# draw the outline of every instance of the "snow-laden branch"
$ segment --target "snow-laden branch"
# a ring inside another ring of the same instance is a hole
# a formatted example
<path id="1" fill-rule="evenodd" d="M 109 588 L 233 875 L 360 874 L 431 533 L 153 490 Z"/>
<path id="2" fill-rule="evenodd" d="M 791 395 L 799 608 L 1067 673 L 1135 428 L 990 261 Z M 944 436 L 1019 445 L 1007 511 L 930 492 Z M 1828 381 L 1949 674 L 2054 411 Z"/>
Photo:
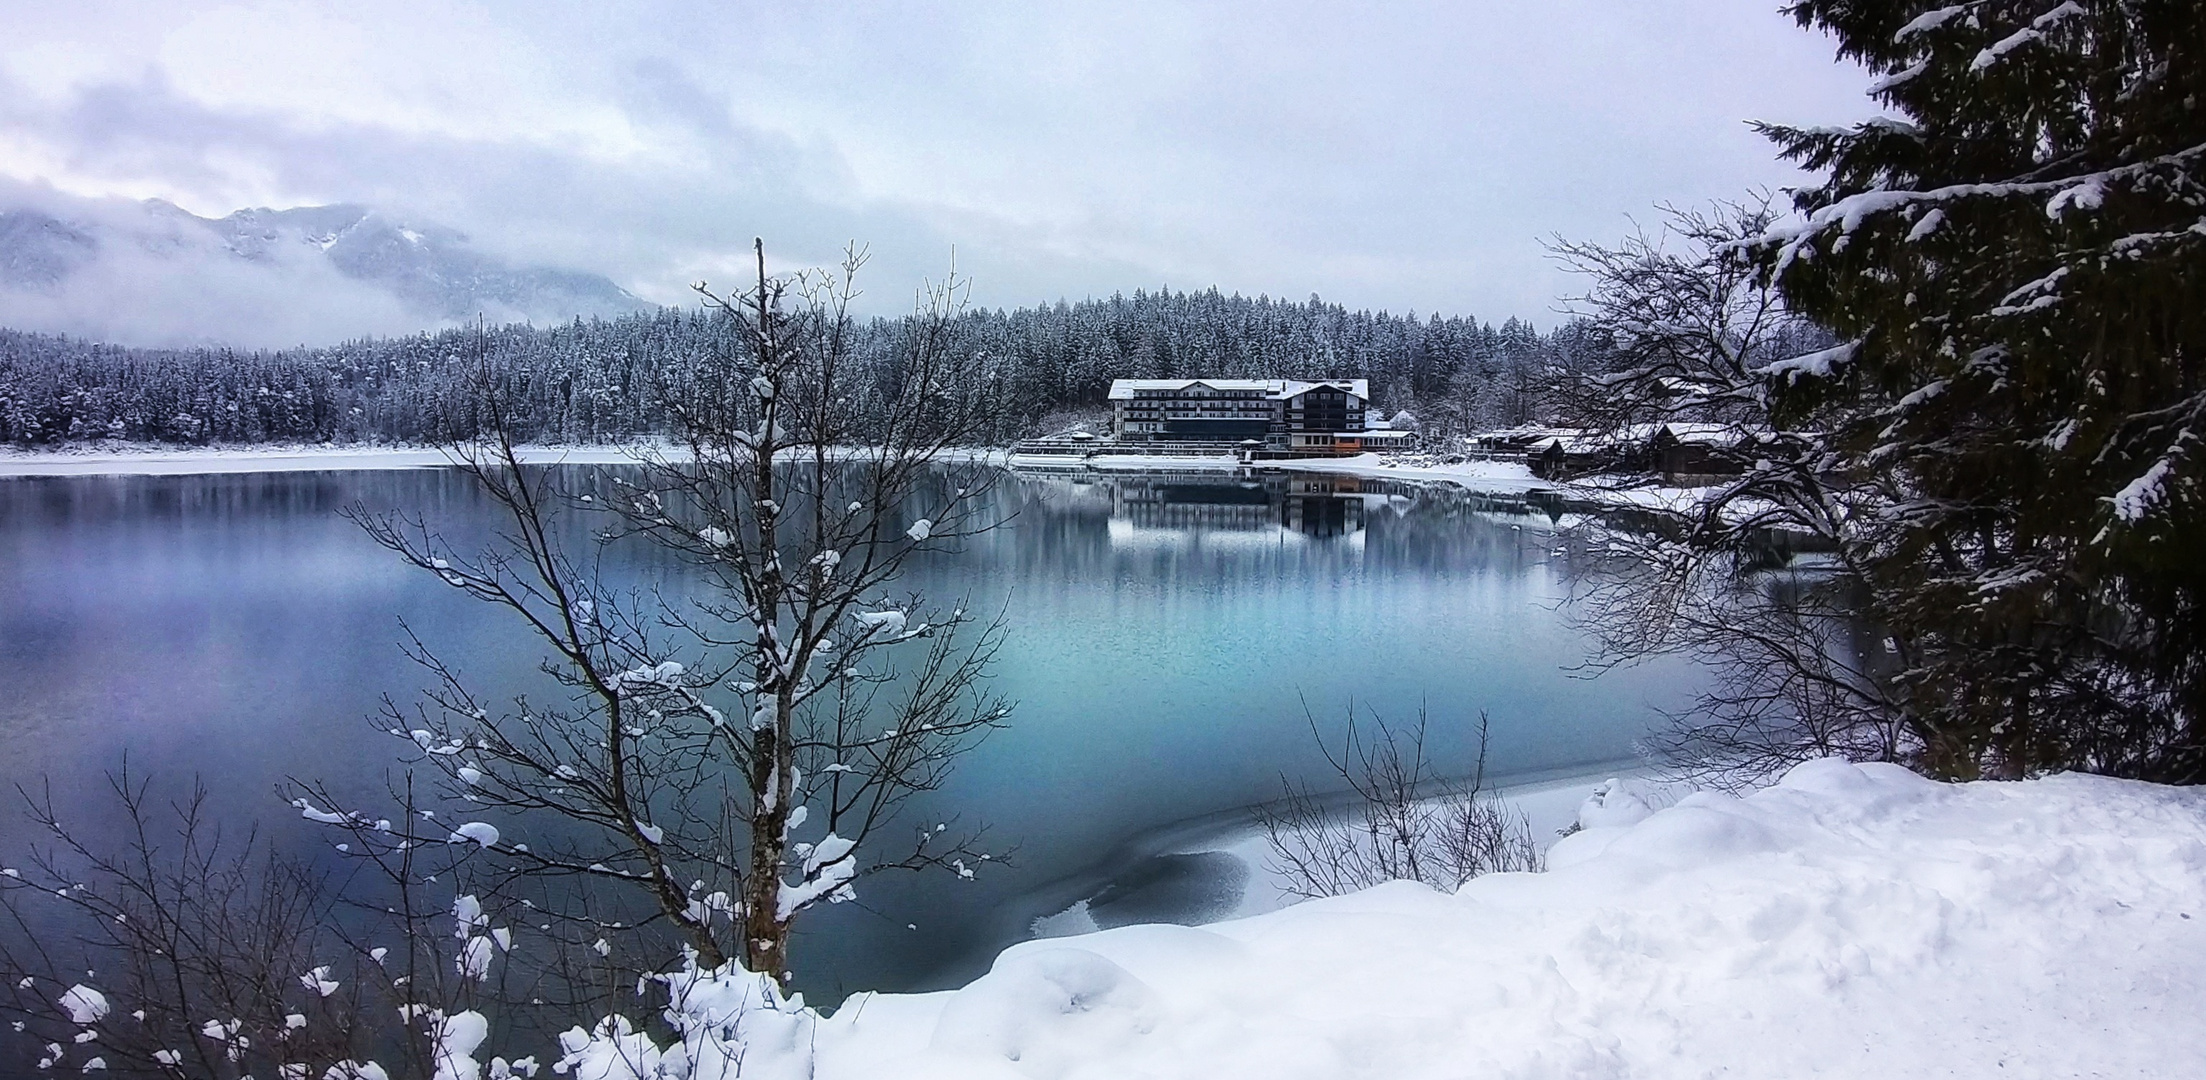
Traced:
<path id="1" fill-rule="evenodd" d="M 2096 206 L 2110 187 L 2174 169 L 2187 168 L 2206 155 L 2206 143 L 2147 160 L 2070 177 L 2050 180 L 1952 184 L 1924 190 L 1876 190 L 1844 197 L 1804 215 L 1795 214 L 1774 224 L 1758 237 L 1739 242 L 1743 250 L 1777 249 L 1776 270 L 1780 275 L 1799 255 L 1801 249 L 1835 229 L 1842 235 L 1853 233 L 1871 217 L 1913 207 L 1930 206 L 1982 198 L 2050 197 L 2048 213 L 2055 217 L 2070 208 L 2088 209 Z"/>

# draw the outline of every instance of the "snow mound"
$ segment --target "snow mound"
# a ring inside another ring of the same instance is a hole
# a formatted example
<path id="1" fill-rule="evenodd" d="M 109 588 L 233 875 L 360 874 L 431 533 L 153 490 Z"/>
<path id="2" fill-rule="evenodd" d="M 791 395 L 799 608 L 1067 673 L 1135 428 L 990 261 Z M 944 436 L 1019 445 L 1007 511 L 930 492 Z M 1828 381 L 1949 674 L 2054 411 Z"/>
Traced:
<path id="1" fill-rule="evenodd" d="M 1052 948 L 1005 956 L 990 973 L 949 998 L 935 1026 L 930 1046 L 952 1057 L 1016 1063 L 1024 1076 L 1063 1076 L 1085 1061 L 1107 1059 L 1153 1029 L 1159 1014 L 1157 994 L 1121 966 L 1093 952 L 1076 948 Z"/>
<path id="2" fill-rule="evenodd" d="M 690 1045 L 661 1062 L 729 1060 L 699 1051 L 698 1032 L 747 1040 L 743 1076 L 1074 1079 L 1097 1077 L 1294 1078 L 2206 1075 L 2206 1027 L 2195 1020 L 2206 990 L 2206 792 L 2074 775 L 2014 783 L 1936 784 L 1894 767 L 1819 760 L 1744 798 L 1701 792 L 1658 811 L 1626 785 L 1609 784 L 1581 810 L 1581 830 L 1557 844 L 1548 873 L 1483 876 L 1451 895 L 1403 882 L 1210 927 L 1133 926 L 1009 948 L 988 975 L 961 990 L 925 995 L 858 995 L 828 1018 L 774 996 L 741 971 L 689 976 L 689 1009 L 669 1012 Z M 765 1012 L 750 1024 L 731 1023 L 725 984 Z"/>

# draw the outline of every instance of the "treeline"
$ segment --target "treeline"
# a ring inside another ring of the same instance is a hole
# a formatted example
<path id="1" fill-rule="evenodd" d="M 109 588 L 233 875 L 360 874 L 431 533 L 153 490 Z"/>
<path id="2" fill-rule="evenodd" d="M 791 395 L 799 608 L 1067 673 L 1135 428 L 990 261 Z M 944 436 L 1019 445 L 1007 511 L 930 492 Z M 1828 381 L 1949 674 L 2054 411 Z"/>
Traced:
<path id="1" fill-rule="evenodd" d="M 480 429 L 484 373 L 497 382 L 517 433 L 536 442 L 596 443 L 663 432 L 659 401 L 736 346 L 721 318 L 700 311 L 666 310 L 548 327 L 472 328 L 277 351 L 130 348 L 0 329 L 0 443 L 41 447 L 106 439 L 185 444 L 279 442 L 408 443 L 469 437 Z M 957 344 L 980 362 L 968 366 L 1002 414 L 989 436 L 999 444 L 1041 432 L 1077 412 L 1100 412 L 1111 380 L 1136 377 L 1367 378 L 1382 410 L 1411 411 L 1428 430 L 1457 431 L 1545 419 L 1551 371 L 1589 364 L 1591 339 L 1575 322 L 1545 334 L 1513 317 L 1496 326 L 1469 318 L 1349 310 L 1336 304 L 1227 296 L 1211 292 L 1146 292 L 1029 308 L 967 312 L 956 321 Z M 855 358 L 870 383 L 894 394 L 903 319 L 875 319 L 856 326 Z"/>

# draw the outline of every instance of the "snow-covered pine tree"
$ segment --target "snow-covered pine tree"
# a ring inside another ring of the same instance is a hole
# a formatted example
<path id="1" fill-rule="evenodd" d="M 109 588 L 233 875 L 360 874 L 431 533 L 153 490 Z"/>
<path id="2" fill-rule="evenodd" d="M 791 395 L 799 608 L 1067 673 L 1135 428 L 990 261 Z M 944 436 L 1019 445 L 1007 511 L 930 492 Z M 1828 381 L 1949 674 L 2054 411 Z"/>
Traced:
<path id="1" fill-rule="evenodd" d="M 1892 503 L 1861 538 L 1874 569 L 1872 609 L 1909 651 L 1908 691 L 1932 770 L 1962 777 L 2072 767 L 2171 780 L 2206 780 L 2205 560 L 2199 559 L 2206 427 L 2206 176 L 2206 7 L 2195 0 L 1982 0 L 1939 7 L 1901 0 L 1800 0 L 1787 10 L 1880 76 L 1871 93 L 1896 114 L 1840 130 L 1767 127 L 1787 156 L 1826 178 L 1797 196 L 1799 217 L 1764 237 L 1757 252 L 1790 304 L 1854 344 L 1840 355 L 1775 370 L 1780 408 L 1798 417 L 1835 406 L 1834 465 L 1889 487 Z"/>

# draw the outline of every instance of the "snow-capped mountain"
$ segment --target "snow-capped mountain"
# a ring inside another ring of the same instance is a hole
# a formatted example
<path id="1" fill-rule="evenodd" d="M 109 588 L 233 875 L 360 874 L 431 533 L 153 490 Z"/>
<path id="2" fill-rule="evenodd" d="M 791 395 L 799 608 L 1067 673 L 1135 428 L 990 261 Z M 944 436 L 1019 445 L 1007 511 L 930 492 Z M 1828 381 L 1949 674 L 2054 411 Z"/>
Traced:
<path id="1" fill-rule="evenodd" d="M 59 200 L 49 195 L 36 203 L 0 210 L 0 326 L 77 334 L 138 344 L 205 342 L 252 345 L 329 341 L 362 334 L 399 333 L 469 320 L 555 322 L 579 316 L 611 316 L 651 306 L 601 275 L 553 268 L 516 267 L 475 248 L 464 233 L 434 223 L 408 220 L 353 204 L 239 211 L 222 218 L 203 218 L 165 201 Z"/>
<path id="2" fill-rule="evenodd" d="M 97 257 L 99 244 L 91 231 L 37 210 L 0 211 L 0 289 L 55 289 L 73 272 Z"/>

